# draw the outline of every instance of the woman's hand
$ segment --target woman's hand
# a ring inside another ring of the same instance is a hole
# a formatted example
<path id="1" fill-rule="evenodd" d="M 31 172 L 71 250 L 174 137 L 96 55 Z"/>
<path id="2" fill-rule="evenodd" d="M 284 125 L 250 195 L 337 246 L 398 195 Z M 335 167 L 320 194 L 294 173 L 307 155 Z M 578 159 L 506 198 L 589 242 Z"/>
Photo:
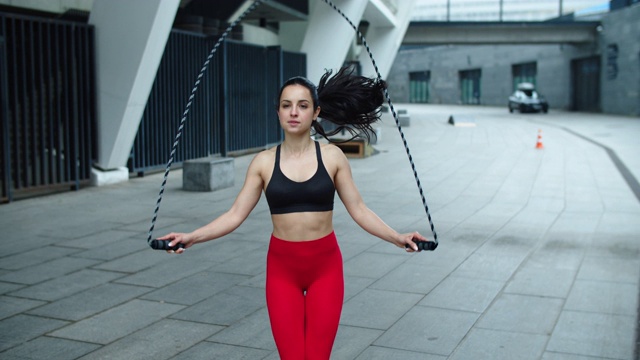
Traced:
<path id="1" fill-rule="evenodd" d="M 194 244 L 194 240 L 190 236 L 190 234 L 184 233 L 171 233 L 157 239 L 159 240 L 170 240 L 169 246 L 174 246 L 181 243 L 184 244 L 184 248 L 180 248 L 175 251 L 169 250 L 166 252 L 171 253 L 182 254 L 186 249 L 190 247 Z"/>
<path id="2" fill-rule="evenodd" d="M 401 234 L 396 243 L 396 245 L 404 249 L 408 252 L 419 252 L 418 245 L 417 247 L 416 241 L 428 241 L 428 239 L 421 235 L 417 232 L 413 232 L 411 233 Z"/>

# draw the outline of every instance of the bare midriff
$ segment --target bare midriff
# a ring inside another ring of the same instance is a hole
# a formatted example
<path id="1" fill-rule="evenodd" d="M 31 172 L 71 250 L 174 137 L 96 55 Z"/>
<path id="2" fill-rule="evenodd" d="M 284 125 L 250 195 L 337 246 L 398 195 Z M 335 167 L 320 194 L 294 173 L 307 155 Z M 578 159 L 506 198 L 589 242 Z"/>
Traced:
<path id="1" fill-rule="evenodd" d="M 291 241 L 307 241 L 319 239 L 329 234 L 333 231 L 332 219 L 333 211 L 324 211 L 322 212 L 300 212 L 272 215 L 273 229 L 273 235 L 280 239 Z"/>

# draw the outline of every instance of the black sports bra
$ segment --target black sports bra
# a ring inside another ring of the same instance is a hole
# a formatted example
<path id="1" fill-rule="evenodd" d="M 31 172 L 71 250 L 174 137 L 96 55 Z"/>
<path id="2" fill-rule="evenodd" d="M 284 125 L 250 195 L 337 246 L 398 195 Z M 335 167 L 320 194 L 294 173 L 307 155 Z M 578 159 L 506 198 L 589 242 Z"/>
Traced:
<path id="1" fill-rule="evenodd" d="M 317 169 L 314 175 L 309 179 L 303 182 L 296 182 L 286 177 L 282 172 L 280 168 L 280 145 L 277 146 L 273 173 L 265 191 L 265 195 L 270 209 L 271 214 L 282 214 L 300 212 L 312 212 L 329 211 L 333 210 L 335 190 L 335 186 L 322 161 L 320 146 L 319 142 L 315 142 L 317 161 Z"/>

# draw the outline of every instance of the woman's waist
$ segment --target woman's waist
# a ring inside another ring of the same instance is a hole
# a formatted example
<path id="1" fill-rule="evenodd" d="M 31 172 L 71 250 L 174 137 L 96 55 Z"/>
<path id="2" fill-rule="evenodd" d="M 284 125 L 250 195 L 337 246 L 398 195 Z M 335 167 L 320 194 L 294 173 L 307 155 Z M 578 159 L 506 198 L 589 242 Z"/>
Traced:
<path id="1" fill-rule="evenodd" d="M 280 238 L 273 233 L 270 239 L 269 252 L 273 255 L 284 256 L 288 258 L 292 256 L 298 257 L 301 256 L 310 256 L 312 257 L 324 253 L 332 253 L 337 251 L 339 254 L 339 248 L 334 231 L 331 231 L 327 234 L 316 238 L 303 240 L 289 240 Z"/>
<path id="2" fill-rule="evenodd" d="M 320 239 L 333 232 L 332 217 L 332 211 L 324 212 L 306 212 L 274 215 L 272 216 L 273 228 L 273 234 L 276 238 L 287 241 L 300 242 L 310 241 Z"/>

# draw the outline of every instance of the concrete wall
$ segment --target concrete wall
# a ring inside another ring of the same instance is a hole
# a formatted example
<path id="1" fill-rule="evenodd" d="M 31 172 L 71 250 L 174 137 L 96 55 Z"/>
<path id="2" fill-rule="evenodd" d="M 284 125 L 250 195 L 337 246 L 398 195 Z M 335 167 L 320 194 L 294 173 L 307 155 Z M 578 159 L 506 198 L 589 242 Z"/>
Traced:
<path id="1" fill-rule="evenodd" d="M 636 116 L 640 115 L 640 35 L 640 3 L 607 14 L 602 21 L 602 30 L 595 43 L 580 46 L 567 44 L 547 45 L 450 45 L 400 49 L 388 76 L 389 92 L 394 102 L 409 102 L 409 72 L 431 71 L 429 102 L 443 104 L 460 104 L 459 70 L 482 69 L 481 92 L 481 104 L 506 106 L 507 99 L 512 90 L 512 65 L 529 62 L 537 62 L 537 85 L 540 92 L 548 99 L 551 109 L 572 109 L 571 61 L 596 55 L 601 57 L 601 82 L 600 100 L 602 112 L 606 113 Z"/>
<path id="2" fill-rule="evenodd" d="M 388 78 L 390 95 L 394 101 L 409 102 L 409 73 L 419 71 L 431 71 L 430 90 L 430 103 L 447 104 L 461 104 L 459 78 L 459 71 L 475 69 L 482 69 L 481 92 L 481 105 L 506 105 L 508 96 L 512 93 L 512 65 L 530 62 L 537 62 L 537 85 L 539 90 L 548 100 L 552 108 L 568 109 L 572 106 L 570 102 L 571 60 L 587 56 L 597 49 L 592 46 L 581 47 L 569 45 L 492 45 L 458 46 L 452 45 L 400 50 Z"/>
<path id="3" fill-rule="evenodd" d="M 63 13 L 70 9 L 77 9 L 85 11 L 90 11 L 92 6 L 93 0 L 0 0 L 0 4 L 5 5 L 31 9 L 34 10 L 45 11 L 57 13 Z"/>
<path id="4" fill-rule="evenodd" d="M 611 12 L 602 22 L 600 45 L 602 72 L 601 80 L 602 100 L 601 104 L 603 112 L 610 113 L 640 116 L 640 3 L 633 6 Z"/>

